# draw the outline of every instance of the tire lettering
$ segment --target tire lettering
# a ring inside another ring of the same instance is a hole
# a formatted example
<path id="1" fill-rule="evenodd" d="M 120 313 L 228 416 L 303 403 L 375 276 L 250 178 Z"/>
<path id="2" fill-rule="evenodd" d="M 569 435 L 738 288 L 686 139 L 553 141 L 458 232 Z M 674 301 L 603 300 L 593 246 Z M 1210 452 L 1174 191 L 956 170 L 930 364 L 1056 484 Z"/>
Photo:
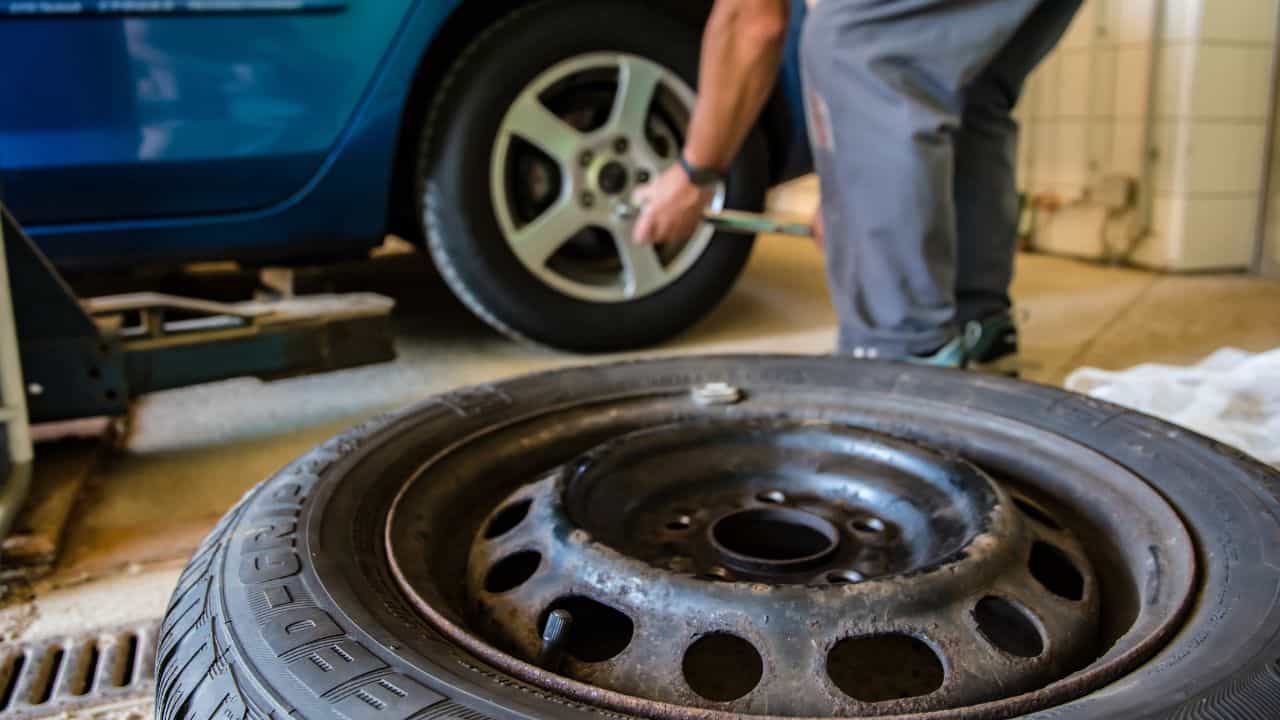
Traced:
<path id="1" fill-rule="evenodd" d="M 243 556 L 240 566 L 239 579 L 245 585 L 257 584 L 286 578 L 294 575 L 301 571 L 301 562 L 297 555 L 290 549 L 274 549 L 256 554 Z"/>
<path id="2" fill-rule="evenodd" d="M 407 720 L 448 699 L 400 672 L 385 674 L 391 666 L 345 633 L 327 612 L 312 606 L 295 607 L 303 590 L 288 588 L 297 579 L 279 583 L 302 572 L 301 558 L 293 549 L 298 531 L 296 520 L 306 499 L 307 486 L 293 481 L 275 487 L 241 537 L 240 581 L 252 597 L 257 596 L 259 630 L 264 643 L 280 659 L 308 645 L 314 649 L 284 666 L 295 679 L 318 697 L 327 698 L 338 715 L 349 720 Z M 486 404 L 511 402 L 504 394 L 491 392 L 479 394 Z M 359 678 L 372 674 L 373 678 L 362 682 Z"/>
<path id="3" fill-rule="evenodd" d="M 292 603 L 293 599 L 291 592 L 287 585 L 282 584 L 276 586 L 268 587 L 261 592 L 267 608 L 274 609 Z"/>
<path id="4" fill-rule="evenodd" d="M 244 545 L 244 552 L 252 552 L 284 547 L 291 547 L 293 543 L 293 537 L 296 532 L 296 523 L 290 521 L 286 522 L 280 521 L 264 521 L 264 524 L 253 530 Z"/>
<path id="5" fill-rule="evenodd" d="M 343 636 L 343 632 L 328 614 L 318 608 L 302 607 L 287 610 L 269 618 L 261 627 L 261 633 L 264 641 L 278 657 L 310 643 Z"/>

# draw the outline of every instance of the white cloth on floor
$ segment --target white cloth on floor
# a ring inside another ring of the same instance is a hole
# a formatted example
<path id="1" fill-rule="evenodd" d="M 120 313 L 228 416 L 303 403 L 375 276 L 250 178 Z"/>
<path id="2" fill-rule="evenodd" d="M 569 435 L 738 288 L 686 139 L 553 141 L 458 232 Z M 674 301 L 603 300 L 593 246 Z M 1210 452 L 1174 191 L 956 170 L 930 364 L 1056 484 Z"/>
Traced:
<path id="1" fill-rule="evenodd" d="M 1067 389 L 1154 415 L 1231 445 L 1265 462 L 1280 465 L 1280 349 L 1256 354 L 1233 348 L 1223 348 L 1192 366 L 1145 364 L 1121 371 L 1107 371 L 1086 367 L 1072 372 L 1064 382 Z"/>

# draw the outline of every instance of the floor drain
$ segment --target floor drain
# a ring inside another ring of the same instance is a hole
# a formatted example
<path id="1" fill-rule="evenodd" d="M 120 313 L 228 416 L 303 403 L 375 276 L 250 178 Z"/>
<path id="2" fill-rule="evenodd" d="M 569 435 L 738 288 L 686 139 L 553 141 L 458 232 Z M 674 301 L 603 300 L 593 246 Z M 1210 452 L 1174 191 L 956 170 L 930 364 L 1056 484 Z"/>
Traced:
<path id="1" fill-rule="evenodd" d="M 62 636 L 29 643 L 15 643 L 0 647 L 0 720 L 19 720 L 82 712 L 94 708 L 139 700 L 148 701 L 154 692 L 154 661 L 158 620 L 144 624 L 105 630 L 95 629 L 70 637 Z"/>

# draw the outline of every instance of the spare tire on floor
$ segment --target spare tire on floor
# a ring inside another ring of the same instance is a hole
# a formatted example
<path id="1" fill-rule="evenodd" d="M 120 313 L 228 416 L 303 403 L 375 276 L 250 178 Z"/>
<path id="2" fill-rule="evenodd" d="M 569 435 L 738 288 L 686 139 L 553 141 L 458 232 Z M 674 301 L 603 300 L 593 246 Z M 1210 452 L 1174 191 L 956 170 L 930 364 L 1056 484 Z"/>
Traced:
<path id="1" fill-rule="evenodd" d="M 1280 716 L 1280 478 L 1274 470 L 1200 436 L 1137 413 L 1053 388 L 955 371 L 837 358 L 706 357 L 614 364 L 552 372 L 454 391 L 360 425 L 310 452 L 250 492 L 207 538 L 180 579 L 163 626 L 158 654 L 157 716 L 164 719 L 224 717 L 386 718 L 801 717 L 1006 718 L 1024 716 L 1126 720 L 1151 717 L 1260 719 Z"/>

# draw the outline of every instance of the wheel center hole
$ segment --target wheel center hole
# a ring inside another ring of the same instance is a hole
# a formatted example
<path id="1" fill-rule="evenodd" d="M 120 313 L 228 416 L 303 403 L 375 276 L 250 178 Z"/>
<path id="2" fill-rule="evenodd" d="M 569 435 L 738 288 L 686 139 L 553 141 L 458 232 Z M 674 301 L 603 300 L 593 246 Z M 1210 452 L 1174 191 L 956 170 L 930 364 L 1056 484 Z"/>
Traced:
<path id="1" fill-rule="evenodd" d="M 606 164 L 600 169 L 597 180 L 600 188 L 603 192 L 611 195 L 621 193 L 626 187 L 629 180 L 627 169 L 620 162 L 612 161 Z"/>
<path id="2" fill-rule="evenodd" d="M 731 559 L 735 556 L 745 561 L 772 565 L 804 562 L 820 558 L 835 549 L 839 535 L 830 523 L 814 514 L 788 508 L 755 508 L 732 513 L 715 522 L 711 530 L 711 538 L 714 544 Z"/>

